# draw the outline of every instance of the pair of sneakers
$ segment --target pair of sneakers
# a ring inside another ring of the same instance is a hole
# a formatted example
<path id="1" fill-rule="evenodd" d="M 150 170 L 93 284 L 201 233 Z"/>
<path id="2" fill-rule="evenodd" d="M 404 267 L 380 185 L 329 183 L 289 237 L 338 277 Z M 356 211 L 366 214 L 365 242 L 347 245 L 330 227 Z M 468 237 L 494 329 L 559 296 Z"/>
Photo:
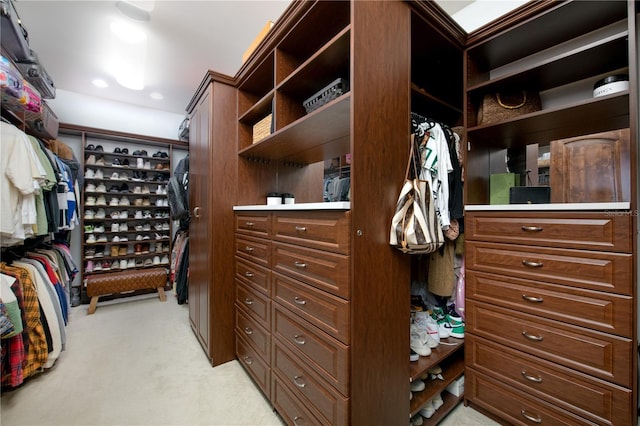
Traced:
<path id="1" fill-rule="evenodd" d="M 436 321 L 440 337 L 445 338 L 452 337 L 460 339 L 464 339 L 465 325 L 464 320 L 452 309 L 446 312 L 440 307 L 435 307 L 430 310 L 432 319 Z"/>
<path id="2" fill-rule="evenodd" d="M 416 353 L 420 356 L 429 356 L 433 348 L 437 347 L 438 343 L 433 338 L 425 329 L 418 324 L 413 323 L 410 327 L 410 349 Z"/>

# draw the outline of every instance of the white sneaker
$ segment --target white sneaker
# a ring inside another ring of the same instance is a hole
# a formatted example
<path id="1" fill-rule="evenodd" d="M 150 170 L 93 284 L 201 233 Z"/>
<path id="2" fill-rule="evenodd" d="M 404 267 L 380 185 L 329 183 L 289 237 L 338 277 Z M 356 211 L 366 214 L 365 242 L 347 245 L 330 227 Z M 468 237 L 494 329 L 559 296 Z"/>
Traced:
<path id="1" fill-rule="evenodd" d="M 96 205 L 96 198 L 92 196 L 88 196 L 90 197 L 86 197 L 85 204 L 87 206 L 92 206 Z"/>
<path id="2" fill-rule="evenodd" d="M 106 193 L 106 186 L 103 184 L 99 184 L 96 188 L 96 192 L 102 193 Z"/>
<path id="3" fill-rule="evenodd" d="M 430 348 L 435 348 L 439 345 L 440 339 L 439 331 L 437 322 L 430 316 L 428 312 L 424 311 L 420 311 L 414 313 L 413 323 L 423 330 L 427 332 L 429 338 L 428 343 Z"/>
<path id="4" fill-rule="evenodd" d="M 119 204 L 119 199 L 117 198 L 112 198 L 109 203 L 110 206 L 118 206 Z"/>
<path id="5" fill-rule="evenodd" d="M 95 217 L 95 212 L 92 210 L 86 210 L 84 216 L 85 219 L 94 219 Z"/>
<path id="6" fill-rule="evenodd" d="M 423 381 L 419 379 L 415 379 L 417 380 L 413 380 L 410 384 L 410 391 L 415 392 L 419 392 L 424 390 L 426 386 L 425 385 L 424 381 Z"/>
<path id="7" fill-rule="evenodd" d="M 154 256 L 153 259 L 153 265 L 159 265 L 160 263 L 160 257 L 158 256 Z"/>
<path id="8" fill-rule="evenodd" d="M 104 219 L 106 216 L 106 211 L 103 209 L 101 208 L 96 212 L 95 217 L 97 219 Z"/>
<path id="9" fill-rule="evenodd" d="M 410 346 L 412 350 L 413 350 L 421 356 L 428 356 L 432 353 L 428 343 L 429 339 L 427 332 L 416 325 L 412 323 L 411 327 L 410 342 Z"/>
<path id="10" fill-rule="evenodd" d="M 96 159 L 95 155 L 92 154 L 87 158 L 86 163 L 88 165 L 94 165 L 96 163 Z"/>
<path id="11" fill-rule="evenodd" d="M 119 263 L 120 263 L 120 269 L 126 269 L 128 263 L 126 259 L 121 259 Z"/>
<path id="12" fill-rule="evenodd" d="M 85 188 L 85 191 L 88 192 L 96 192 L 96 186 L 94 184 L 90 183 L 88 183 Z"/>
<path id="13" fill-rule="evenodd" d="M 435 409 L 432 400 L 428 400 L 425 404 L 419 411 L 420 415 L 426 418 L 431 418 L 435 412 Z"/>
<path id="14" fill-rule="evenodd" d="M 119 229 L 120 227 L 118 223 L 112 223 L 111 228 L 111 232 L 115 232 L 115 233 L 119 232 Z"/>
<path id="15" fill-rule="evenodd" d="M 95 177 L 95 171 L 91 169 L 87 169 L 85 173 L 85 178 L 90 179 Z"/>
<path id="16" fill-rule="evenodd" d="M 101 169 L 97 169 L 95 173 L 95 178 L 99 179 L 103 179 L 104 177 L 103 171 Z"/>
<path id="17" fill-rule="evenodd" d="M 135 265 L 135 260 L 131 258 L 127 261 L 127 268 L 133 268 L 137 265 Z"/>
<path id="18" fill-rule="evenodd" d="M 92 244 L 96 242 L 96 238 L 94 234 L 92 232 L 87 238 L 86 243 L 88 244 Z"/>
<path id="19" fill-rule="evenodd" d="M 160 263 L 163 264 L 167 264 L 169 263 L 169 259 L 167 255 L 164 255 L 161 260 Z"/>
<path id="20" fill-rule="evenodd" d="M 437 393 L 432 399 L 433 406 L 435 410 L 438 410 L 443 404 L 444 403 L 442 397 L 440 393 Z"/>
<path id="21" fill-rule="evenodd" d="M 98 197 L 96 201 L 96 205 L 106 205 L 106 198 L 102 195 Z"/>

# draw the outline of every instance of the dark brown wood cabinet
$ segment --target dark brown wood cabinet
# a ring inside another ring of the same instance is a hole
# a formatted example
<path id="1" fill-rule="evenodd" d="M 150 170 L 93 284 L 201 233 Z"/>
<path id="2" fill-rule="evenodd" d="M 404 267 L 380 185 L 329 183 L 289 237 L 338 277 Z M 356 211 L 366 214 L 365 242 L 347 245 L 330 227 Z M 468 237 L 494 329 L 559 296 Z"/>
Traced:
<path id="1" fill-rule="evenodd" d="M 234 145 L 229 143 L 235 136 L 235 109 L 236 93 L 230 78 L 212 72 L 208 72 L 188 108 L 190 119 L 189 145 L 190 149 L 190 197 L 191 219 L 189 229 L 189 320 L 192 328 L 213 366 L 235 359 L 234 328 L 235 317 L 233 308 L 234 288 L 233 253 L 233 215 L 232 206 L 236 204 L 236 157 Z"/>

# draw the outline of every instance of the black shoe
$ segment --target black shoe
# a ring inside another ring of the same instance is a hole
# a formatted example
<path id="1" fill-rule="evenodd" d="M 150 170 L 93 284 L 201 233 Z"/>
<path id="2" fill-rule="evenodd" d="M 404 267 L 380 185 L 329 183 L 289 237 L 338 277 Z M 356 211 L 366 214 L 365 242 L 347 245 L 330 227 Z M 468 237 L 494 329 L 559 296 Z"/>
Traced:
<path id="1" fill-rule="evenodd" d="M 91 151 L 95 150 L 95 146 L 92 144 L 90 144 L 86 146 L 85 150 Z"/>
<path id="2" fill-rule="evenodd" d="M 148 156 L 148 154 L 146 150 L 141 150 L 140 153 L 141 156 Z"/>
<path id="3" fill-rule="evenodd" d="M 160 152 L 160 158 L 168 158 L 168 153 L 164 152 Z"/>
<path id="4" fill-rule="evenodd" d="M 116 185 L 111 185 L 108 191 L 108 192 L 113 193 L 119 193 L 121 188 Z"/>
<path id="5" fill-rule="evenodd" d="M 96 151 L 100 152 L 104 152 L 104 150 L 102 146 L 101 145 L 97 145 L 95 148 Z"/>
<path id="6" fill-rule="evenodd" d="M 135 156 L 140 156 L 142 155 L 140 150 L 137 150 L 133 152 L 132 155 Z"/>
<path id="7" fill-rule="evenodd" d="M 122 162 L 122 166 L 127 167 L 129 167 L 130 164 L 128 159 L 124 159 Z"/>
<path id="8" fill-rule="evenodd" d="M 112 166 L 119 167 L 123 166 L 122 165 L 119 159 L 120 158 L 114 158 L 112 162 Z"/>
<path id="9" fill-rule="evenodd" d="M 122 153 L 121 149 L 118 147 L 116 147 L 113 152 L 117 154 L 118 154 Z"/>
<path id="10" fill-rule="evenodd" d="M 130 151 L 126 148 L 122 148 L 121 153 L 124 154 L 128 154 L 129 152 Z"/>
<path id="11" fill-rule="evenodd" d="M 120 186 L 119 191 L 122 193 L 130 193 L 128 185 L 125 183 L 124 183 Z"/>

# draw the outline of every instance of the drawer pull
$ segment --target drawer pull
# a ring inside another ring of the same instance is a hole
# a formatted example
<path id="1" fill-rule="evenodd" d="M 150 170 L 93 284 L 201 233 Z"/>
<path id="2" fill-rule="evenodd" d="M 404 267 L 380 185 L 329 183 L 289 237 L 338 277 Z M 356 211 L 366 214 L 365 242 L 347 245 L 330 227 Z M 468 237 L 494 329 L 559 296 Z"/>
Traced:
<path id="1" fill-rule="evenodd" d="M 256 224 L 254 222 L 248 221 L 245 223 L 247 227 L 252 227 Z"/>
<path id="2" fill-rule="evenodd" d="M 254 248 L 250 246 L 246 246 L 245 249 L 246 252 L 251 252 L 255 249 Z"/>
<path id="3" fill-rule="evenodd" d="M 298 268 L 302 269 L 306 268 L 306 263 L 298 261 L 294 261 L 294 265 Z"/>
<path id="4" fill-rule="evenodd" d="M 248 271 L 247 271 L 243 274 L 247 277 L 249 277 L 249 278 L 254 276 L 254 274 Z"/>
<path id="5" fill-rule="evenodd" d="M 300 305 L 304 305 L 306 304 L 306 300 L 302 299 L 297 296 L 295 296 L 294 299 L 295 303 Z"/>
<path id="6" fill-rule="evenodd" d="M 253 304 L 253 300 L 249 298 L 245 298 L 244 303 L 247 305 L 251 305 Z"/>
<path id="7" fill-rule="evenodd" d="M 526 232 L 540 232 L 544 229 L 542 227 L 536 226 L 522 226 L 521 229 Z"/>
<path id="8" fill-rule="evenodd" d="M 525 300 L 529 302 L 536 303 L 541 303 L 543 302 L 543 298 L 540 297 L 528 296 L 524 294 L 523 293 L 522 298 Z"/>
<path id="9" fill-rule="evenodd" d="M 302 376 L 294 376 L 293 382 L 297 387 L 304 388 L 306 385 L 302 379 Z"/>
<path id="10" fill-rule="evenodd" d="M 244 330 L 247 335 L 251 335 L 253 334 L 253 330 L 251 328 L 247 327 L 245 327 Z"/>
<path id="11" fill-rule="evenodd" d="M 544 380 L 541 377 L 532 375 L 528 373 L 524 370 L 522 370 L 521 373 L 522 376 L 526 379 L 533 382 L 540 383 Z"/>
<path id="12" fill-rule="evenodd" d="M 294 426 L 303 426 L 305 423 L 304 419 L 302 417 L 298 416 L 296 416 L 295 418 L 294 416 L 293 422 Z"/>
<path id="13" fill-rule="evenodd" d="M 295 226 L 295 230 L 299 232 L 304 232 L 308 229 L 306 227 L 302 226 Z"/>
<path id="14" fill-rule="evenodd" d="M 543 337 L 542 336 L 529 334 L 525 331 L 523 331 L 522 334 L 525 337 L 530 340 L 537 341 L 542 341 L 543 339 Z"/>
<path id="15" fill-rule="evenodd" d="M 534 416 L 529 414 L 523 409 L 521 411 L 522 416 L 526 418 L 526 419 L 535 423 L 542 423 L 542 419 L 538 416 Z"/>
<path id="16" fill-rule="evenodd" d="M 525 266 L 534 268 L 538 268 L 543 266 L 543 263 L 541 262 L 534 262 L 530 261 L 524 260 L 523 259 L 522 264 Z"/>
<path id="17" fill-rule="evenodd" d="M 252 365 L 252 359 L 248 356 L 244 356 L 244 359 L 247 365 Z"/>
<path id="18" fill-rule="evenodd" d="M 306 342 L 306 341 L 303 336 L 297 335 L 295 335 L 293 341 L 294 339 L 294 342 L 300 345 L 304 345 Z"/>

